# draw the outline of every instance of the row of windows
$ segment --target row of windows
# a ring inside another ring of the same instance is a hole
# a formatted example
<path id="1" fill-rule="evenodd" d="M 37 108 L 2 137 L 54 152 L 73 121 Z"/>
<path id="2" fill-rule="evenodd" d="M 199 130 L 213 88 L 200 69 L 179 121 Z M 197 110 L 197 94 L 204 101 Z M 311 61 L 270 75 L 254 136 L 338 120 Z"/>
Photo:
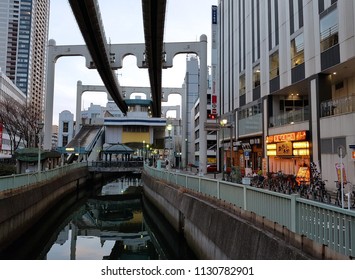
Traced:
<path id="1" fill-rule="evenodd" d="M 147 126 L 123 126 L 123 131 L 126 132 L 131 132 L 138 133 L 145 132 L 149 132 L 149 127 Z"/>
<path id="2" fill-rule="evenodd" d="M 261 103 L 254 105 L 247 108 L 243 109 L 238 112 L 238 115 L 240 120 L 243 119 L 256 115 L 261 113 L 261 107 L 262 109 Z"/>
<path id="3" fill-rule="evenodd" d="M 320 46 L 322 52 L 334 46 L 339 43 L 338 36 L 338 12 L 336 4 L 334 4 L 324 12 L 320 17 Z M 291 63 L 292 68 L 304 63 L 304 36 L 303 32 L 293 38 L 290 43 Z M 277 50 L 270 54 L 269 61 L 269 76 L 271 80 L 279 76 L 279 51 Z M 260 65 L 256 65 L 253 70 L 253 88 L 260 86 Z M 245 95 L 245 75 L 246 74 L 242 73 L 239 80 L 240 96 Z M 303 27 L 303 22 L 299 25 Z"/>

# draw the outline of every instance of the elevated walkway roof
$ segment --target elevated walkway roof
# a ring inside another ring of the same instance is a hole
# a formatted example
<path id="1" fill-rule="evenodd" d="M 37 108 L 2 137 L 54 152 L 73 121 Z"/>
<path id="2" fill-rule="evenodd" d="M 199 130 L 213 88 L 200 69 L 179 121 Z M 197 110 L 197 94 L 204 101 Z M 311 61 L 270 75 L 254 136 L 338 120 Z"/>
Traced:
<path id="1" fill-rule="evenodd" d="M 93 143 L 97 138 L 99 134 L 103 128 L 103 125 L 83 125 L 79 131 L 71 141 L 67 144 L 66 149 L 71 148 L 76 148 L 80 147 L 85 148 L 86 152 L 88 148 L 92 146 Z"/>

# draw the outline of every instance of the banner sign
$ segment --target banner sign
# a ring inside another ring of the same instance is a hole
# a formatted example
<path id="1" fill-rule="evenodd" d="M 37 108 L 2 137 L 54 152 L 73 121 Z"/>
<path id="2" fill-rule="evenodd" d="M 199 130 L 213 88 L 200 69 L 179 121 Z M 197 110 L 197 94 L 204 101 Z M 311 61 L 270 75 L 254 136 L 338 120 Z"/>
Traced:
<path id="1" fill-rule="evenodd" d="M 340 163 L 336 163 L 335 165 L 336 169 L 337 177 L 338 182 L 341 182 L 341 165 L 342 167 L 343 181 L 343 182 L 347 182 L 346 178 L 345 167 L 343 163 L 342 164 L 342 165 Z"/>

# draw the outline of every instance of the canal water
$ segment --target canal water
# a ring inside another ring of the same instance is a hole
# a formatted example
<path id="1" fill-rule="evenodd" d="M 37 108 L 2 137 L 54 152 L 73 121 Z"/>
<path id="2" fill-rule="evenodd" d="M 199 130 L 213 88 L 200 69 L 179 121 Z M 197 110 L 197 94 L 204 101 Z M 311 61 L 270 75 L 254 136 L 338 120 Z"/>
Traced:
<path id="1" fill-rule="evenodd" d="M 1 259 L 36 259 L 59 260 L 92 260 L 135 259 L 139 260 L 178 259 L 197 259 L 181 235 L 176 232 L 164 218 L 141 194 L 141 182 L 139 178 L 122 177 L 102 186 L 98 193 L 79 192 L 66 198 L 45 215 L 43 219 L 31 229 L 20 239 L 5 251 L 0 253 Z"/>

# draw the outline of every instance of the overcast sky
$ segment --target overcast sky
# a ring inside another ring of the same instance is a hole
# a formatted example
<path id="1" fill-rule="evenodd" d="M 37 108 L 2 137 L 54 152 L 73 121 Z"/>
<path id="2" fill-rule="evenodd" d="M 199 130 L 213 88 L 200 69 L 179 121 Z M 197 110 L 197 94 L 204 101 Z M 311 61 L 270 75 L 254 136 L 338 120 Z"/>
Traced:
<path id="1" fill-rule="evenodd" d="M 199 41 L 201 34 L 206 34 L 208 38 L 208 50 L 210 54 L 211 20 L 211 5 L 217 5 L 218 0 L 167 0 L 167 10 L 165 22 L 164 42 L 182 42 Z M 140 0 L 98 0 L 105 30 L 106 39 L 113 44 L 138 43 L 144 43 L 144 36 L 142 16 L 142 5 Z M 96 70 L 90 70 L 85 67 L 85 60 L 81 57 L 62 57 L 57 60 L 55 72 L 54 104 L 53 123 L 58 124 L 58 114 L 64 110 L 70 110 L 75 116 L 76 89 L 77 81 L 81 80 L 84 85 L 103 85 L 100 77 Z M 54 39 L 57 45 L 76 45 L 85 44 L 71 10 L 69 3 L 65 0 L 51 0 L 50 22 L 49 29 L 49 39 Z M 136 58 L 128 55 L 123 62 L 123 68 L 117 71 L 119 81 L 121 86 L 149 86 L 149 79 L 147 70 L 137 68 L 136 63 Z M 163 70 L 162 87 L 182 87 L 186 68 L 186 55 L 175 56 L 174 63 L 174 68 Z M 91 103 L 105 106 L 107 101 L 106 93 L 88 92 L 83 94 L 81 109 L 87 109 Z"/>

